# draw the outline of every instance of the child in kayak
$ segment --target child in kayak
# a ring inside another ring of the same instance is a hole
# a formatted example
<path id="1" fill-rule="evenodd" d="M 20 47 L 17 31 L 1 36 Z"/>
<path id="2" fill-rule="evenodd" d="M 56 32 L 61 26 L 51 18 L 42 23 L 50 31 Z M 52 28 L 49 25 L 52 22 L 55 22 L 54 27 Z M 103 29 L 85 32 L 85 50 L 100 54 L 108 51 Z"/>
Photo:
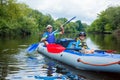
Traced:
<path id="1" fill-rule="evenodd" d="M 86 33 L 85 32 L 81 32 L 80 31 L 79 36 L 80 37 L 76 38 L 76 44 L 75 48 L 80 48 L 82 50 L 78 50 L 81 52 L 84 53 L 88 54 L 86 53 L 90 54 L 88 53 L 93 53 L 94 51 L 94 49 L 89 49 L 86 42 L 85 41 L 86 37 Z"/>

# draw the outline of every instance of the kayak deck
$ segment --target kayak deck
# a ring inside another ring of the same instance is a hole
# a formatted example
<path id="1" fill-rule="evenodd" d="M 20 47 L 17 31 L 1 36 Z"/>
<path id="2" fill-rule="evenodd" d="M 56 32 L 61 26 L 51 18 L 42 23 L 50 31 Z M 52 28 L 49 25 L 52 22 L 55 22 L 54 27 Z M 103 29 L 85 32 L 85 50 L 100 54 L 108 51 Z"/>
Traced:
<path id="1" fill-rule="evenodd" d="M 66 50 L 63 52 L 67 52 L 71 54 L 82 56 L 95 56 L 104 57 L 115 58 L 119 58 L 120 60 L 120 54 L 116 54 L 103 52 L 96 52 L 89 54 L 85 54 L 77 51 L 71 50 Z"/>

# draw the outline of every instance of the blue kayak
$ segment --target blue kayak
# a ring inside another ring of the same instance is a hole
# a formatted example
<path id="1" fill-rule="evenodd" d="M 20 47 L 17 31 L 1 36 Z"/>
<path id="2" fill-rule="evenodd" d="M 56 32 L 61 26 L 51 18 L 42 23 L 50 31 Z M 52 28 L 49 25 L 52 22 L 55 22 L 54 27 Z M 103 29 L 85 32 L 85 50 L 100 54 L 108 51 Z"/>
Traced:
<path id="1" fill-rule="evenodd" d="M 55 54 L 56 53 L 52 53 L 46 50 L 48 49 L 44 46 L 44 43 L 40 43 L 37 50 L 38 50 L 38 52 L 47 56 L 53 59 L 57 60 L 66 64 L 74 67 L 81 70 L 99 71 L 107 72 L 111 72 L 120 73 L 120 54 L 109 53 L 105 51 L 95 51 L 94 53 L 88 54 L 83 53 L 76 50 L 65 50 L 59 53 Z M 65 47 L 67 48 L 69 44 L 72 44 L 70 43 L 75 41 L 74 40 L 68 39 L 62 39 L 58 41 L 58 44 L 60 44 Z"/>

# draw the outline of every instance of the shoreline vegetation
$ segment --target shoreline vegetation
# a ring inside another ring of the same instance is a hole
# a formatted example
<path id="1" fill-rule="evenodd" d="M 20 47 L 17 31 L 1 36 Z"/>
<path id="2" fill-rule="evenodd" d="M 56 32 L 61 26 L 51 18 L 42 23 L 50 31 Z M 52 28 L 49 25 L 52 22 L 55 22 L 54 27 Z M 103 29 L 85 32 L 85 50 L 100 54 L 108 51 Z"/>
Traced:
<path id="1" fill-rule="evenodd" d="M 113 35 L 119 38 L 120 38 L 120 29 L 116 30 L 113 32 Z"/>
<path id="2" fill-rule="evenodd" d="M 55 30 L 62 24 L 67 21 L 67 18 L 59 18 L 56 20 L 53 19 L 50 14 L 48 14 L 44 15 L 44 14 L 37 10 L 32 9 L 27 5 L 24 3 L 18 3 L 17 0 L 0 0 L 0 36 L 4 37 L 9 36 L 13 36 L 18 35 L 18 36 L 22 35 L 23 36 L 30 35 L 35 33 L 44 32 L 45 28 L 48 24 L 50 24 L 54 26 L 54 30 Z M 93 21 L 94 22 L 90 25 L 86 24 L 87 23 L 82 23 L 81 20 L 78 20 L 74 22 L 70 22 L 70 23 L 66 25 L 65 30 L 66 33 L 72 32 L 77 33 L 81 31 L 104 34 L 109 34 L 120 35 L 120 6 L 116 6 L 112 7 L 109 7 L 105 10 L 99 13 L 97 19 Z"/>

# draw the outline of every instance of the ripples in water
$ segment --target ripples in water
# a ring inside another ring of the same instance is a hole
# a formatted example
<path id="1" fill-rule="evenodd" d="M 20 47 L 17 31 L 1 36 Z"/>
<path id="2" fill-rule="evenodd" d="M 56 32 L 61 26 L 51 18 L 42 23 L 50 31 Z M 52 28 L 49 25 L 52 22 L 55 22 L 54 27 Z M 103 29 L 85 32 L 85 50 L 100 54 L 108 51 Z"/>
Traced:
<path id="1" fill-rule="evenodd" d="M 46 57 L 40 54 L 36 53 L 31 55 L 27 55 L 24 49 L 18 48 L 18 53 L 14 54 L 9 54 L 6 50 L 7 55 L 2 55 L 0 61 L 0 80 L 35 80 L 35 75 L 36 77 L 36 78 L 43 77 L 47 77 L 45 76 L 52 77 L 56 76 L 61 77 L 66 76 L 64 77 L 68 79 L 66 80 L 99 80 L 103 79 L 105 80 L 105 78 L 106 74 L 104 72 L 102 76 L 102 73 L 97 73 L 93 72 L 83 71 L 78 70 L 66 65 L 64 65 L 59 62 Z M 100 74 L 103 78 L 99 79 L 100 78 Z M 88 77 L 92 78 L 90 79 L 86 78 Z M 61 78 L 57 79 L 60 80 L 60 79 Z M 98 76 L 99 74 L 99 78 Z M 112 80 L 111 78 L 110 80 Z"/>
<path id="2" fill-rule="evenodd" d="M 38 54 L 34 54 L 34 56 L 32 55 L 26 55 L 26 52 L 25 54 L 24 50 L 21 49 L 19 54 L 13 55 L 12 58 L 14 58 L 15 61 L 14 62 L 10 61 L 7 63 L 1 62 L 0 65 L 0 69 L 1 75 L 0 75 L 2 80 L 35 80 L 35 75 L 37 79 L 39 77 L 37 76 L 42 77 L 59 77 L 58 80 L 61 80 L 63 79 L 61 78 L 62 79 L 59 78 L 62 77 L 62 76 L 66 75 L 65 78 L 67 78 L 69 80 L 68 78 L 72 77 L 70 78 L 74 77 L 69 75 L 71 75 L 71 73 L 68 73 L 70 72 L 66 70 L 65 72 L 65 68 L 63 68 L 55 62 L 50 60 L 49 58 L 46 58 L 42 55 Z"/>

